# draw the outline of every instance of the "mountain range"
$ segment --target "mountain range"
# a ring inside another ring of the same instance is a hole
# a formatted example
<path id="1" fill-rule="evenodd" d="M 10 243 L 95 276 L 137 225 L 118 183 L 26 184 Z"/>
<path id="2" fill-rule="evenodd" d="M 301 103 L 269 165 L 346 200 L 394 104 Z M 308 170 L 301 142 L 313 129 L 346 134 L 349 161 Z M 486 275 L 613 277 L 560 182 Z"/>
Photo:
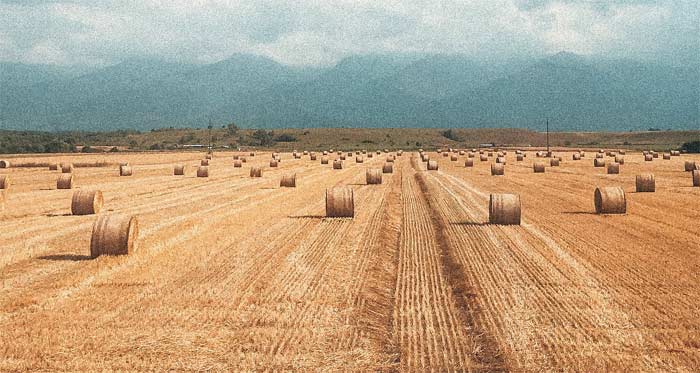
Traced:
<path id="1" fill-rule="evenodd" d="M 4 63 L 0 64 L 0 128 L 42 130 L 103 130 L 130 129 L 145 130 L 163 127 L 205 127 L 209 121 L 221 125 L 233 122 L 242 127 L 262 128 L 355 127 L 505 127 L 539 129 L 547 118 L 554 130 L 599 131 L 645 130 L 649 128 L 676 129 L 700 129 L 700 66 L 677 66 L 630 60 L 604 60 L 563 52 L 544 58 L 532 60 L 478 62 L 461 55 L 413 55 L 397 54 L 350 56 L 332 67 L 304 68 L 286 66 L 264 57 L 240 54 L 213 64 L 193 65 L 145 59 L 127 61 L 100 69 L 83 69 Z"/>

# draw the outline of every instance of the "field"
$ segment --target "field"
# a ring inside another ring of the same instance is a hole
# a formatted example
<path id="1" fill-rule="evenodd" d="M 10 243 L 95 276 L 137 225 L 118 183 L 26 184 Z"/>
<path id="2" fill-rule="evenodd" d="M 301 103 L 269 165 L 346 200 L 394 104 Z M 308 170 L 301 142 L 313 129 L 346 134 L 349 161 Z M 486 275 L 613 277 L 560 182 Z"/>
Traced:
<path id="1" fill-rule="evenodd" d="M 203 152 L 37 155 L 6 158 L 12 162 L 71 162 L 102 166 L 74 168 L 74 190 L 56 190 L 59 171 L 24 167 L 0 169 L 12 179 L 0 221 L 0 371 L 46 370 L 239 370 L 562 371 L 698 371 L 700 367 L 700 191 L 684 168 L 685 160 L 700 162 L 700 154 L 644 161 L 641 153 L 628 151 L 619 175 L 608 175 L 604 168 L 593 168 L 593 152 L 574 162 L 569 151 L 558 149 L 563 162 L 541 174 L 532 173 L 533 151 L 520 163 L 509 150 L 504 176 L 489 175 L 494 158 L 464 168 L 466 155 L 455 161 L 434 152 L 427 153 L 439 163 L 439 171 L 428 171 L 416 152 L 406 152 L 395 160 L 393 174 L 384 174 L 381 185 L 365 185 L 365 168 L 383 166 L 385 153 L 358 163 L 350 156 L 341 170 L 284 152 L 278 169 L 268 167 L 270 152 L 258 152 L 239 168 L 233 168 L 233 152 L 217 152 L 211 161 L 209 178 L 194 177 Z M 137 251 L 129 255 L 90 257 L 90 238 L 95 215 L 71 216 L 71 196 L 75 190 L 98 189 L 104 193 L 104 213 L 117 212 L 138 216 L 140 228 Z M 489 193 L 515 193 L 521 196 L 523 217 L 521 225 L 489 225 Z M 596 186 L 623 186 L 627 196 L 627 215 L 596 215 L 592 196 Z M 325 189 L 346 184 L 354 190 L 355 218 L 325 218 Z M 645 172 L 656 174 L 656 193 L 635 193 L 635 175 Z M 279 188 L 281 175 L 297 172 L 297 188 Z M 118 162 L 130 162 L 134 176 L 119 177 Z M 262 178 L 249 178 L 250 165 L 264 166 Z M 175 163 L 187 164 L 186 176 L 172 176 Z"/>

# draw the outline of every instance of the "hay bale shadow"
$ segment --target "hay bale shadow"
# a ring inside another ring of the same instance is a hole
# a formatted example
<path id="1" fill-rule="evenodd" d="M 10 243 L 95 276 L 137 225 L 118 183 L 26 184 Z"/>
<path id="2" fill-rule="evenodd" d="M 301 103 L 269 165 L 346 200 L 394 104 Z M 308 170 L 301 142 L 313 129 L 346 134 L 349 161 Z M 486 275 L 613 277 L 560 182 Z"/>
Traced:
<path id="1" fill-rule="evenodd" d="M 45 255 L 37 258 L 43 260 L 60 261 L 82 261 L 94 259 L 88 255 L 66 254 L 57 254 L 55 255 Z"/>

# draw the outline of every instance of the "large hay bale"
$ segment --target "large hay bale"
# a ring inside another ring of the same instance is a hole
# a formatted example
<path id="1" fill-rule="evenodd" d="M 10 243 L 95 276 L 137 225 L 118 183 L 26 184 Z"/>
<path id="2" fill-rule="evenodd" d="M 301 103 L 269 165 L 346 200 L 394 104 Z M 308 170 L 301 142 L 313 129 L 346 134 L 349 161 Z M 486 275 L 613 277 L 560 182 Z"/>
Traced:
<path id="1" fill-rule="evenodd" d="M 496 163 L 504 164 L 504 166 L 507 162 L 505 156 L 498 156 L 496 159 Z"/>
<path id="2" fill-rule="evenodd" d="M 427 163 L 427 170 L 431 170 L 434 171 L 438 170 L 438 165 L 437 161 L 433 160 L 429 160 Z"/>
<path id="3" fill-rule="evenodd" d="M 90 247 L 90 253 L 93 258 L 103 255 L 127 255 L 137 251 L 138 229 L 138 222 L 136 217 L 118 214 L 108 214 L 106 215 L 99 215 L 93 226 Z"/>
<path id="4" fill-rule="evenodd" d="M 655 159 L 659 157 L 659 154 L 658 153 L 654 151 L 654 152 L 651 153 L 653 158 L 655 158 Z"/>
<path id="5" fill-rule="evenodd" d="M 250 152 L 249 155 L 250 157 L 254 157 L 256 155 L 255 152 Z"/>
<path id="6" fill-rule="evenodd" d="M 624 165 L 625 161 L 625 159 L 623 155 L 616 155 L 615 158 L 615 162 L 621 165 Z"/>
<path id="7" fill-rule="evenodd" d="M 272 168 L 278 167 L 278 161 L 275 159 L 271 159 L 269 165 Z"/>
<path id="8" fill-rule="evenodd" d="M 242 166 L 242 160 L 238 159 L 236 160 L 234 160 L 234 168 L 241 168 Z"/>
<path id="9" fill-rule="evenodd" d="M 0 168 L 10 168 L 11 164 L 10 161 L 6 160 L 0 160 Z"/>
<path id="10" fill-rule="evenodd" d="M 664 153 L 662 158 L 664 159 L 662 160 L 670 160 L 671 158 L 671 154 L 669 153 Z"/>
<path id="11" fill-rule="evenodd" d="M 132 176 L 133 174 L 133 170 L 131 166 L 120 166 L 119 171 L 120 176 Z"/>
<path id="12" fill-rule="evenodd" d="M 700 170 L 693 170 L 692 173 L 693 187 L 700 187 Z"/>
<path id="13" fill-rule="evenodd" d="M 97 190 L 78 190 L 73 193 L 71 205 L 71 209 L 72 215 L 85 215 L 98 214 L 103 206 L 103 195 L 101 191 Z"/>
<path id="14" fill-rule="evenodd" d="M 10 177 L 7 175 L 0 175 L 0 190 L 9 190 L 10 184 Z"/>
<path id="15" fill-rule="evenodd" d="M 605 167 L 606 162 L 605 161 L 604 159 L 600 158 L 595 158 L 594 161 L 594 167 Z"/>
<path id="16" fill-rule="evenodd" d="M 378 169 L 371 168 L 366 170 L 366 182 L 368 185 L 377 184 L 381 184 L 382 182 L 382 170 Z"/>
<path id="17" fill-rule="evenodd" d="M 626 154 L 626 150 L 623 149 L 619 149 L 618 152 L 620 155 L 624 155 Z"/>
<path id="18" fill-rule="evenodd" d="M 369 152 L 365 155 L 367 155 L 367 158 L 373 158 L 374 154 L 371 152 Z"/>
<path id="19" fill-rule="evenodd" d="M 393 163 L 385 162 L 383 166 L 382 167 L 382 172 L 386 174 L 390 174 L 394 173 L 394 165 Z"/>
<path id="20" fill-rule="evenodd" d="M 328 164 L 329 162 L 329 158 L 326 156 L 322 156 L 320 162 L 322 164 Z"/>
<path id="21" fill-rule="evenodd" d="M 262 177 L 262 167 L 256 166 L 254 166 L 250 168 L 250 177 L 255 177 L 257 178 Z"/>
<path id="22" fill-rule="evenodd" d="M 586 154 L 585 151 L 580 151 L 579 153 L 581 157 L 581 158 L 585 158 Z"/>
<path id="23" fill-rule="evenodd" d="M 488 157 L 486 155 L 482 154 L 480 156 L 480 161 L 485 162 L 483 161 L 488 161 Z"/>
<path id="24" fill-rule="evenodd" d="M 296 187 L 296 173 L 291 173 L 293 174 L 289 174 L 283 175 L 280 181 L 280 187 Z"/>
<path id="25" fill-rule="evenodd" d="M 208 166 L 209 164 L 209 159 L 203 159 L 200 161 L 200 165 L 203 166 Z"/>
<path id="26" fill-rule="evenodd" d="M 48 168 L 50 171 L 54 171 L 58 170 L 59 165 L 56 163 L 50 163 L 48 167 Z"/>
<path id="27" fill-rule="evenodd" d="M 453 153 L 450 157 L 450 161 L 456 161 L 458 160 L 458 156 L 454 154 Z"/>
<path id="28" fill-rule="evenodd" d="M 345 154 L 341 154 L 340 156 L 339 154 L 339 159 L 342 160 L 346 160 L 346 158 Z"/>
<path id="29" fill-rule="evenodd" d="M 516 154 L 516 161 L 523 161 L 524 159 L 524 155 L 522 154 Z"/>
<path id="30" fill-rule="evenodd" d="M 343 164 L 342 160 L 338 159 L 337 159 L 333 161 L 333 169 L 341 169 L 343 168 Z"/>
<path id="31" fill-rule="evenodd" d="M 457 153 L 461 156 L 464 156 L 466 154 L 464 150 L 461 150 Z"/>
<path id="32" fill-rule="evenodd" d="M 521 221 L 521 207 L 520 196 L 515 194 L 491 194 L 489 202 L 489 224 L 510 225 L 520 225 Z"/>
<path id="33" fill-rule="evenodd" d="M 313 161 L 317 160 L 317 155 L 315 153 L 311 153 L 313 154 L 310 154 L 310 160 Z"/>
<path id="34" fill-rule="evenodd" d="M 644 155 L 644 160 L 647 161 L 652 161 L 653 159 L 653 155 L 649 154 L 645 154 L 647 155 Z"/>
<path id="35" fill-rule="evenodd" d="M 56 186 L 57 184 L 57 189 L 72 189 L 73 185 L 74 179 L 72 174 L 62 174 L 58 177 L 57 181 Z"/>
<path id="36" fill-rule="evenodd" d="M 199 166 L 197 170 L 197 177 L 209 177 L 209 170 L 208 166 Z"/>
<path id="37" fill-rule="evenodd" d="M 205 157 L 205 159 L 209 160 L 212 159 L 212 154 L 206 154 Z"/>
<path id="38" fill-rule="evenodd" d="M 573 153 L 572 156 L 572 160 L 580 160 L 581 158 L 581 154 L 579 153 Z"/>
<path id="39" fill-rule="evenodd" d="M 356 159 L 356 163 L 363 163 L 364 159 L 362 155 L 357 155 L 355 161 Z"/>
<path id="40" fill-rule="evenodd" d="M 626 213 L 626 199 L 624 191 L 621 187 L 599 187 L 595 189 L 594 196 L 595 211 L 599 214 L 622 214 Z"/>
<path id="41" fill-rule="evenodd" d="M 177 176 L 181 176 L 185 174 L 185 165 L 181 164 L 177 164 L 179 165 L 175 165 L 173 170 L 173 174 Z"/>
<path id="42" fill-rule="evenodd" d="M 557 158 L 551 158 L 550 161 L 550 166 L 553 167 L 558 167 L 560 164 L 560 160 Z"/>
<path id="43" fill-rule="evenodd" d="M 670 153 L 671 156 L 680 156 L 680 151 L 676 150 L 672 150 Z"/>
<path id="44" fill-rule="evenodd" d="M 428 154 L 424 153 L 422 156 L 422 161 L 424 162 L 428 162 L 430 160 L 430 156 Z"/>
<path id="45" fill-rule="evenodd" d="M 534 173 L 544 173 L 545 171 L 545 166 L 544 162 L 539 162 L 539 161 L 533 163 L 533 169 Z"/>
<path id="46" fill-rule="evenodd" d="M 444 157 L 448 157 L 449 153 L 447 152 L 442 152 L 442 156 Z"/>
<path id="47" fill-rule="evenodd" d="M 494 176 L 500 176 L 504 175 L 505 165 L 501 163 L 492 163 L 491 166 L 491 175 Z"/>
<path id="48" fill-rule="evenodd" d="M 467 155 L 468 158 L 473 158 L 475 157 L 475 153 L 473 152 L 469 152 Z"/>
<path id="49" fill-rule="evenodd" d="M 403 152 L 404 151 L 400 149 L 400 150 L 397 151 L 397 156 L 402 156 Z"/>
<path id="50" fill-rule="evenodd" d="M 335 187 L 326 190 L 326 217 L 354 217 L 354 194 L 352 188 L 345 186 L 341 186 L 339 187 Z"/>
<path id="51" fill-rule="evenodd" d="M 395 161 L 395 157 L 391 155 L 389 155 L 388 157 L 387 155 L 386 162 L 391 162 L 393 163 Z"/>
<path id="52" fill-rule="evenodd" d="M 303 153 L 303 155 L 307 155 L 310 153 L 306 150 L 304 150 Z"/>
<path id="53" fill-rule="evenodd" d="M 465 161 L 465 167 L 472 167 L 474 166 L 474 162 L 473 158 L 467 158 Z"/>
<path id="54" fill-rule="evenodd" d="M 685 161 L 684 165 L 684 169 L 686 172 L 690 172 L 694 170 L 696 167 L 695 162 L 693 161 Z"/>
<path id="55" fill-rule="evenodd" d="M 607 169 L 607 174 L 619 174 L 620 170 L 620 164 L 616 162 L 612 162 L 608 164 Z"/>
<path id="56" fill-rule="evenodd" d="M 72 163 L 64 163 L 62 164 L 61 165 L 61 172 L 64 173 L 72 173 L 74 168 Z"/>
<path id="57" fill-rule="evenodd" d="M 328 151 L 323 151 L 322 154 L 324 156 L 328 155 Z"/>
<path id="58" fill-rule="evenodd" d="M 649 173 L 638 175 L 636 177 L 636 192 L 655 192 L 655 178 L 653 174 Z"/>
<path id="59" fill-rule="evenodd" d="M 240 159 L 240 155 L 236 155 L 238 154 L 234 155 L 233 156 L 233 160 L 237 160 Z"/>

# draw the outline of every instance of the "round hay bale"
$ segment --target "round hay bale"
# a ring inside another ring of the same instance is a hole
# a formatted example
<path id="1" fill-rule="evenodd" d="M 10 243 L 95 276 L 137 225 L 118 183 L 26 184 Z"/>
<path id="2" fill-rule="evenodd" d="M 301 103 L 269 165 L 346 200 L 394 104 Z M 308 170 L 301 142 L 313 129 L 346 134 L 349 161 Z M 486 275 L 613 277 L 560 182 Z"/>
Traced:
<path id="1" fill-rule="evenodd" d="M 465 151 L 463 150 L 461 150 L 457 153 L 461 156 L 464 156 L 465 155 Z"/>
<path id="2" fill-rule="evenodd" d="M 516 157 L 516 161 L 522 161 L 524 160 L 524 156 L 521 154 L 517 154 Z"/>
<path id="3" fill-rule="evenodd" d="M 402 156 L 403 152 L 404 151 L 400 149 L 400 150 L 397 151 L 397 156 Z"/>
<path id="4" fill-rule="evenodd" d="M 444 157 L 446 157 L 450 154 L 447 152 L 443 152 L 442 155 Z"/>
<path id="5" fill-rule="evenodd" d="M 579 153 L 573 153 L 572 156 L 572 160 L 580 160 L 581 158 L 581 154 Z"/>
<path id="6" fill-rule="evenodd" d="M 355 160 L 356 160 L 356 163 L 363 163 L 364 160 L 363 157 L 364 156 L 358 155 Z"/>
<path id="7" fill-rule="evenodd" d="M 504 166 L 507 162 L 505 156 L 500 156 L 496 158 L 496 163 L 504 164 Z"/>
<path id="8" fill-rule="evenodd" d="M 521 221 L 521 207 L 520 196 L 516 194 L 491 194 L 489 201 L 489 224 L 508 225 L 520 225 Z"/>
<path id="9" fill-rule="evenodd" d="M 389 156 L 387 156 L 386 162 L 391 162 L 392 164 L 395 160 L 395 157 L 391 155 Z"/>
<path id="10" fill-rule="evenodd" d="M 62 174 L 58 177 L 57 181 L 56 186 L 57 184 L 57 189 L 72 189 L 74 180 L 72 174 Z"/>
<path id="11" fill-rule="evenodd" d="M 240 161 L 243 163 L 247 163 L 247 158 L 242 156 L 241 158 L 240 156 Z"/>
<path id="12" fill-rule="evenodd" d="M 304 150 L 303 153 L 303 155 L 307 155 L 310 153 L 308 151 Z"/>
<path id="13" fill-rule="evenodd" d="M 250 168 L 250 177 L 262 177 L 262 167 L 258 167 L 254 166 Z"/>
<path id="14" fill-rule="evenodd" d="M 54 171 L 58 170 L 58 164 L 54 163 L 50 163 L 52 164 L 49 164 L 48 168 L 50 171 Z"/>
<path id="15" fill-rule="evenodd" d="M 660 156 L 659 155 L 657 152 L 652 152 L 652 157 L 656 159 Z"/>
<path id="16" fill-rule="evenodd" d="M 203 159 L 200 161 L 200 165 L 203 166 L 208 166 L 209 164 L 209 159 Z"/>
<path id="17" fill-rule="evenodd" d="M 240 159 L 236 159 L 238 160 L 234 160 L 234 168 L 241 168 L 242 166 L 242 160 Z"/>
<path id="18" fill-rule="evenodd" d="M 250 152 L 249 155 L 250 157 L 254 157 L 255 155 L 255 153 L 254 152 Z"/>
<path id="19" fill-rule="evenodd" d="M 301 159 L 301 154 L 297 153 L 293 153 L 293 158 L 297 159 Z"/>
<path id="20" fill-rule="evenodd" d="M 329 162 L 329 158 L 326 156 L 322 156 L 320 162 L 322 164 L 328 164 Z"/>
<path id="21" fill-rule="evenodd" d="M 488 157 L 492 157 L 493 156 L 493 152 L 492 151 L 488 151 L 487 154 Z"/>
<path id="22" fill-rule="evenodd" d="M 212 159 L 212 154 L 206 154 L 205 159 L 209 160 Z"/>
<path id="23" fill-rule="evenodd" d="M 72 163 L 64 163 L 66 164 L 61 164 L 61 172 L 64 173 L 72 173 L 74 168 Z"/>
<path id="24" fill-rule="evenodd" d="M 0 190 L 9 190 L 10 184 L 10 177 L 7 175 L 0 175 Z"/>
<path id="25" fill-rule="evenodd" d="M 600 153 L 597 153 L 595 157 L 597 159 L 603 159 L 604 157 L 604 155 Z"/>
<path id="26" fill-rule="evenodd" d="M 429 160 L 427 163 L 427 170 L 431 170 L 435 171 L 438 170 L 438 165 L 437 161 L 433 160 Z"/>
<path id="27" fill-rule="evenodd" d="M 322 154 L 323 155 L 325 156 L 328 155 L 328 151 L 323 151 Z"/>
<path id="28" fill-rule="evenodd" d="M 340 160 L 346 160 L 346 156 L 343 154 L 342 153 L 339 157 Z"/>
<path id="29" fill-rule="evenodd" d="M 621 165 L 624 165 L 625 161 L 625 160 L 624 156 L 620 155 L 616 155 L 618 156 L 615 156 L 615 162 Z"/>
<path id="30" fill-rule="evenodd" d="M 354 217 L 354 194 L 352 188 L 345 186 L 342 186 L 329 189 L 326 189 L 326 217 Z"/>
<path id="31" fill-rule="evenodd" d="M 427 154 L 423 154 L 422 157 L 422 161 L 424 162 L 428 162 L 430 160 L 430 156 Z"/>
<path id="32" fill-rule="evenodd" d="M 545 171 L 545 166 L 544 162 L 534 162 L 533 165 L 533 169 L 534 173 L 544 173 Z"/>
<path id="33" fill-rule="evenodd" d="M 317 156 L 315 153 L 310 155 L 310 160 L 313 161 L 317 160 Z"/>
<path id="34" fill-rule="evenodd" d="M 209 177 L 209 170 L 208 166 L 199 166 L 197 170 L 197 177 Z"/>
<path id="35" fill-rule="evenodd" d="M 467 158 L 465 161 L 465 167 L 472 167 L 474 166 L 474 162 L 473 158 Z"/>
<path id="36" fill-rule="evenodd" d="M 620 170 L 620 164 L 616 162 L 612 162 L 608 164 L 607 169 L 607 174 L 619 174 Z"/>
<path id="37" fill-rule="evenodd" d="M 237 160 L 240 159 L 240 155 L 234 155 L 233 158 L 233 160 Z"/>
<path id="38" fill-rule="evenodd" d="M 671 158 L 671 154 L 667 153 L 664 153 L 663 156 L 663 160 L 670 160 Z"/>
<path id="39" fill-rule="evenodd" d="M 653 160 L 653 156 L 651 154 L 648 154 L 644 155 L 644 160 L 647 161 L 651 161 Z"/>
<path id="40" fill-rule="evenodd" d="M 585 151 L 580 151 L 579 153 L 581 157 L 581 158 L 585 158 L 586 154 Z"/>
<path id="41" fill-rule="evenodd" d="M 500 176 L 504 175 L 504 170 L 505 168 L 503 163 L 492 163 L 491 166 L 491 175 L 494 176 Z"/>
<path id="42" fill-rule="evenodd" d="M 623 149 L 619 149 L 618 152 L 620 155 L 624 155 L 626 154 L 626 150 Z"/>
<path id="43" fill-rule="evenodd" d="M 700 187 L 700 170 L 693 170 L 692 173 L 693 187 Z"/>
<path id="44" fill-rule="evenodd" d="M 275 159 L 271 159 L 269 165 L 271 168 L 278 167 L 278 161 Z"/>
<path id="45" fill-rule="evenodd" d="M 101 191 L 97 190 L 78 190 L 73 193 L 71 205 L 71 209 L 72 215 L 85 215 L 98 214 L 103 206 L 103 195 Z"/>
<path id="46" fill-rule="evenodd" d="M 684 165 L 684 169 L 686 172 L 690 172 L 694 170 L 696 167 L 695 162 L 693 161 L 685 161 Z"/>
<path id="47" fill-rule="evenodd" d="M 185 174 L 185 165 L 181 164 L 177 164 L 179 165 L 175 165 L 174 168 L 173 174 L 176 176 L 181 176 Z"/>
<path id="48" fill-rule="evenodd" d="M 292 173 L 292 174 L 283 175 L 280 181 L 280 187 L 296 187 L 296 173 Z"/>
<path id="49" fill-rule="evenodd" d="M 600 158 L 595 158 L 594 161 L 594 167 L 605 167 L 606 162 L 605 161 L 604 159 Z"/>
<path id="50" fill-rule="evenodd" d="M 10 161 L 6 160 L 0 160 L 0 168 L 10 168 Z"/>
<path id="51" fill-rule="evenodd" d="M 138 229 L 138 222 L 136 217 L 118 214 L 109 214 L 107 215 L 99 215 L 93 226 L 90 248 L 90 253 L 93 258 L 103 255 L 127 255 L 137 251 Z"/>
<path id="52" fill-rule="evenodd" d="M 680 156 L 680 151 L 676 150 L 672 150 L 670 153 L 671 156 Z"/>
<path id="53" fill-rule="evenodd" d="M 376 153 L 377 155 L 381 155 L 381 151 L 379 150 L 377 150 Z"/>
<path id="54" fill-rule="evenodd" d="M 393 163 L 385 162 L 382 168 L 382 172 L 385 173 L 393 173 Z"/>
<path id="55" fill-rule="evenodd" d="M 333 169 L 341 169 L 343 168 L 343 164 L 342 160 L 338 159 L 337 159 L 333 161 Z"/>
<path id="56" fill-rule="evenodd" d="M 626 199 L 624 191 L 621 187 L 599 187 L 595 189 L 594 196 L 595 211 L 599 214 L 622 214 L 626 213 Z"/>
<path id="57" fill-rule="evenodd" d="M 452 154 L 450 157 L 450 161 L 457 161 L 458 159 L 457 155 Z"/>
<path id="58" fill-rule="evenodd" d="M 603 149 L 599 149 L 598 153 L 600 154 L 604 154 L 605 152 L 605 150 Z"/>
<path id="59" fill-rule="evenodd" d="M 381 184 L 382 182 L 382 170 L 378 169 L 371 168 L 366 170 L 366 183 L 369 185 L 377 184 Z"/>
<path id="60" fill-rule="evenodd" d="M 369 152 L 366 154 L 368 158 L 373 158 L 374 154 L 371 152 Z"/>
<path id="61" fill-rule="evenodd" d="M 473 152 L 469 152 L 467 155 L 468 158 L 473 158 L 475 157 L 475 153 Z"/>
<path id="62" fill-rule="evenodd" d="M 482 154 L 480 156 L 480 161 L 485 162 L 483 161 L 488 161 L 488 157 L 486 155 Z"/>
<path id="63" fill-rule="evenodd" d="M 655 176 L 649 172 L 645 174 L 637 175 L 636 178 L 636 192 L 655 192 Z"/>
<path id="64" fill-rule="evenodd" d="M 553 167 L 558 167 L 560 164 L 560 160 L 557 158 L 554 158 L 550 159 L 550 166 Z"/>
<path id="65" fill-rule="evenodd" d="M 131 166 L 120 166 L 119 172 L 120 170 L 120 176 L 132 176 L 133 174 L 133 170 Z"/>

